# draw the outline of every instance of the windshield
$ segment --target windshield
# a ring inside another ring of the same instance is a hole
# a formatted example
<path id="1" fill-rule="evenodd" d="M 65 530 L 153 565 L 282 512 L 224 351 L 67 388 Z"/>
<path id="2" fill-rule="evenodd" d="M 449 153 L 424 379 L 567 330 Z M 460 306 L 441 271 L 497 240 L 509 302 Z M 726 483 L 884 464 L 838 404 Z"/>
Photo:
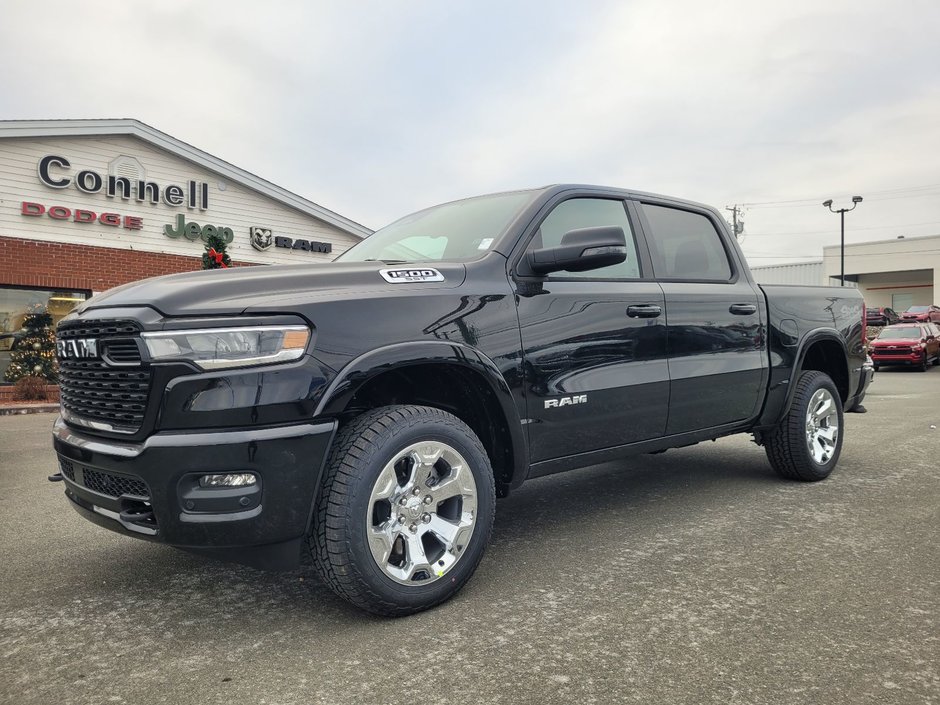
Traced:
<path id="1" fill-rule="evenodd" d="M 498 194 L 467 199 L 437 206 L 409 215 L 377 231 L 338 257 L 335 261 L 359 261 L 378 260 L 395 263 L 477 259 L 484 255 L 522 207 L 532 199 L 534 192 L 524 191 Z"/>
<path id="2" fill-rule="evenodd" d="M 920 339 L 922 336 L 921 328 L 917 327 L 895 328 L 888 327 L 882 330 L 877 337 L 880 339 Z"/>
<path id="3" fill-rule="evenodd" d="M 905 313 L 923 313 L 928 312 L 928 306 L 913 306 L 909 307 Z"/>

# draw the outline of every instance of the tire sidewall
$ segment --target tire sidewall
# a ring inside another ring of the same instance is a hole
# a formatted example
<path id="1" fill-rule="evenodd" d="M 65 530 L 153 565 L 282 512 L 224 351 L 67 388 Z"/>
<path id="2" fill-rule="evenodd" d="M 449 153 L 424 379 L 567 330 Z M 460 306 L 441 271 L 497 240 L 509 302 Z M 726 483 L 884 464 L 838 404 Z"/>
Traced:
<path id="1" fill-rule="evenodd" d="M 824 478 L 831 474 L 840 459 L 845 430 L 844 419 L 844 411 L 839 393 L 830 377 L 822 373 L 816 373 L 817 375 L 804 397 L 797 406 L 798 418 L 800 424 L 802 441 L 801 448 L 806 467 L 817 477 Z M 837 408 L 837 415 L 839 427 L 835 451 L 827 463 L 823 464 L 817 463 L 810 452 L 806 442 L 805 433 L 805 427 L 809 405 L 814 393 L 823 388 L 829 392 Z"/>
<path id="2" fill-rule="evenodd" d="M 415 605 L 439 602 L 454 594 L 471 576 L 480 560 L 488 542 L 495 508 L 495 493 L 493 475 L 484 449 L 468 427 L 465 433 L 458 433 L 449 425 L 426 416 L 393 429 L 361 460 L 363 473 L 358 479 L 346 509 L 346 530 L 353 569 L 372 590 L 401 605 Z M 369 502 L 374 484 L 386 464 L 405 447 L 425 441 L 438 441 L 450 445 L 466 460 L 476 483 L 477 495 L 476 523 L 466 548 L 454 566 L 442 577 L 425 585 L 418 583 L 413 586 L 403 585 L 386 576 L 373 558 L 368 542 L 367 525 L 371 510 Z"/>

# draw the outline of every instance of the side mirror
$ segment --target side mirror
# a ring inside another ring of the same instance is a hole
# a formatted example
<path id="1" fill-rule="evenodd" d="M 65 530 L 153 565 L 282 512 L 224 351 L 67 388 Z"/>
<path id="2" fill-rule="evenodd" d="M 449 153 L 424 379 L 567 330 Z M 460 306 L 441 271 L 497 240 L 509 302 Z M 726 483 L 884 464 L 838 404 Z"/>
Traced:
<path id="1" fill-rule="evenodd" d="M 627 254 L 625 234 L 623 228 L 616 226 L 597 227 L 578 229 L 566 232 L 559 246 L 534 250 L 526 254 L 526 261 L 533 274 L 542 275 L 557 271 L 582 272 L 625 262 Z"/>

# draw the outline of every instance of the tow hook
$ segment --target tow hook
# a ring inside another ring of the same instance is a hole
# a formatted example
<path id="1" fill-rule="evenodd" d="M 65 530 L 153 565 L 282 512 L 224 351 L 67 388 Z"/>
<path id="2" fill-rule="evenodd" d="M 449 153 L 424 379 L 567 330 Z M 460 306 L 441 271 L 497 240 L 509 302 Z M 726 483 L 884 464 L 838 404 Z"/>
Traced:
<path id="1" fill-rule="evenodd" d="M 151 505 L 134 500 L 129 500 L 122 497 L 121 500 L 122 508 L 119 515 L 121 521 L 129 524 L 150 523 L 154 522 L 154 515 Z"/>
<path id="2" fill-rule="evenodd" d="M 54 483 L 63 481 L 63 477 L 61 473 L 57 471 L 57 473 L 47 476 L 47 480 Z"/>

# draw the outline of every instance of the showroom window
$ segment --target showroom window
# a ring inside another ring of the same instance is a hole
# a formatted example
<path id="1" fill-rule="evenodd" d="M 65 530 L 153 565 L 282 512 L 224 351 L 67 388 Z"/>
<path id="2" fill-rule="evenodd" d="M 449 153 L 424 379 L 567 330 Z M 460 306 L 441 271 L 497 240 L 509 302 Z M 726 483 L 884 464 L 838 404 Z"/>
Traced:
<path id="1" fill-rule="evenodd" d="M 30 336 L 29 323 L 33 314 L 48 314 L 51 318 L 51 326 L 53 330 L 60 320 L 76 306 L 90 296 L 90 292 L 18 288 L 0 288 L 0 383 L 9 383 L 7 372 L 12 359 L 17 359 L 22 341 Z"/>

